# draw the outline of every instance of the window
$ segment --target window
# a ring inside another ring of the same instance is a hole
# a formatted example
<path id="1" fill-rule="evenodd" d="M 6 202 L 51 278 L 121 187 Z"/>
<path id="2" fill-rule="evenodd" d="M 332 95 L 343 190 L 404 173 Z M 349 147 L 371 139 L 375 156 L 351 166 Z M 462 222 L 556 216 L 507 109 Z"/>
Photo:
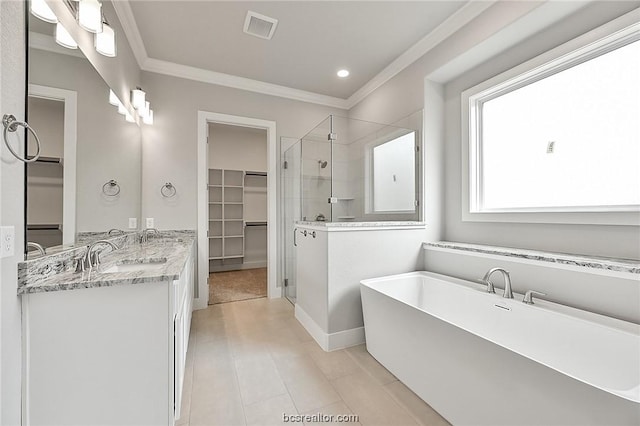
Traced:
<path id="1" fill-rule="evenodd" d="M 468 98 L 469 213 L 568 212 L 636 212 L 640 210 L 640 68 L 640 30 L 631 28 L 538 66 L 516 76 L 477 90 L 471 89 L 462 97 Z"/>
<path id="2" fill-rule="evenodd" d="M 370 167 L 368 179 L 369 194 L 368 213 L 400 213 L 415 212 L 416 208 L 416 132 L 411 132 L 400 136 L 395 135 L 384 139 L 384 141 L 376 143 L 371 146 L 368 154 Z"/>

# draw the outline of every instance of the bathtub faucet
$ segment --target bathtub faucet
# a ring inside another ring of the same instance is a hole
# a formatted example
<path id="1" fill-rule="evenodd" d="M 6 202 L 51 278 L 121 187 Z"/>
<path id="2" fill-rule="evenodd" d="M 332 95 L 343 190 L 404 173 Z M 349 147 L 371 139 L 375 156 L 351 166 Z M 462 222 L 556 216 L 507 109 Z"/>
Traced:
<path id="1" fill-rule="evenodd" d="M 513 296 L 510 277 L 509 272 L 502 268 L 497 267 L 489 270 L 485 275 L 482 280 L 484 282 L 488 284 L 488 288 L 492 289 L 493 287 L 490 280 L 490 276 L 495 272 L 501 272 L 504 278 L 505 286 L 504 290 L 503 297 L 512 299 Z"/>

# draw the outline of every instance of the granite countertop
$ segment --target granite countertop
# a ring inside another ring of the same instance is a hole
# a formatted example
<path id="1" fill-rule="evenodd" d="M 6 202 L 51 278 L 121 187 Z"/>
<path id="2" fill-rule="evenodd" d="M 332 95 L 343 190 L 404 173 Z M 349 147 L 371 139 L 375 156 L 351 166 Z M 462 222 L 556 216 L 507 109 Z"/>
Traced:
<path id="1" fill-rule="evenodd" d="M 433 247 L 437 248 L 467 251 L 478 253 L 511 257 L 522 259 L 533 260 L 576 266 L 606 270 L 634 274 L 640 274 L 640 261 L 632 259 L 622 259 L 561 253 L 532 250 L 504 247 L 454 242 L 441 241 L 435 242 L 424 243 L 424 247 Z"/>
<path id="2" fill-rule="evenodd" d="M 117 250 L 103 253 L 100 265 L 84 272 L 76 273 L 71 259 L 62 260 L 55 256 L 47 256 L 29 261 L 23 262 L 19 265 L 19 271 L 18 294 L 23 294 L 122 285 L 159 281 L 169 281 L 178 279 L 182 272 L 196 240 L 195 231 L 164 231 L 158 236 L 151 235 L 147 243 L 141 244 L 131 240 L 123 241 L 124 245 Z M 113 266 L 132 263 L 162 263 L 155 268 L 120 272 L 105 272 Z M 79 257 L 82 253 L 78 252 L 75 257 Z"/>

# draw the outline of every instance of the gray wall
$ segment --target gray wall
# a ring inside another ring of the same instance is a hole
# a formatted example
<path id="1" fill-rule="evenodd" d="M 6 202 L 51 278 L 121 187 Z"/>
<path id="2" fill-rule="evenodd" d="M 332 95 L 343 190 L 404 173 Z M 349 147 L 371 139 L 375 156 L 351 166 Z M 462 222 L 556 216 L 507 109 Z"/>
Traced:
<path id="1" fill-rule="evenodd" d="M 17 263 L 23 259 L 24 247 L 24 211 L 23 207 L 24 187 L 24 165 L 13 158 L 3 143 L 0 147 L 0 225 L 14 227 L 16 234 L 14 255 L 0 260 L 0 425 L 18 425 L 21 421 L 21 318 L 20 299 L 17 295 Z M 26 60 L 25 56 L 24 9 L 25 5 L 21 2 L 1 1 L 0 9 L 0 114 L 14 114 L 19 121 L 24 120 L 24 115 Z M 20 146 L 24 147 L 23 133 L 20 133 Z"/>
<path id="2" fill-rule="evenodd" d="M 250 171 L 267 171 L 267 132 L 263 129 L 256 129 L 245 127 L 212 123 L 209 127 L 209 168 L 241 170 Z"/>
<path id="3" fill-rule="evenodd" d="M 114 228 L 127 229 L 129 217 L 140 218 L 141 158 L 142 154 L 140 128 L 134 123 L 126 122 L 123 116 L 118 114 L 116 108 L 108 103 L 109 88 L 102 78 L 88 61 L 82 58 L 34 49 L 30 49 L 29 76 L 30 83 L 76 91 L 78 104 L 77 130 L 76 193 L 76 232 L 95 231 L 104 231 Z M 117 180 L 122 190 L 117 197 L 106 197 L 102 192 L 102 186 L 111 179 Z"/>
<path id="4" fill-rule="evenodd" d="M 637 227 L 613 226 L 461 222 L 461 175 L 460 120 L 461 112 L 460 95 L 462 91 L 589 31 L 639 6 L 640 2 L 598 2 L 585 7 L 567 18 L 494 57 L 488 59 L 483 63 L 446 84 L 444 92 L 444 129 L 438 129 L 438 123 L 431 119 L 431 114 L 438 115 L 442 105 L 438 105 L 436 96 L 433 104 L 424 104 L 424 79 L 463 52 L 481 42 L 498 29 L 505 18 L 518 15 L 535 5 L 530 2 L 508 2 L 496 4 L 471 23 L 386 83 L 350 110 L 350 117 L 390 123 L 424 106 L 428 166 L 426 171 L 427 223 L 432 222 L 441 213 L 443 230 L 439 237 L 447 240 L 616 257 L 640 258 L 640 234 Z M 438 189 L 428 190 L 430 182 L 442 178 L 442 196 L 432 196 Z M 436 136 L 444 131 L 444 145 L 427 136 L 431 133 Z M 430 227 L 428 240 L 438 235 Z M 431 92 L 439 85 L 434 83 Z"/>
<path id="5" fill-rule="evenodd" d="M 348 111 L 350 117 L 382 123 L 393 123 L 410 114 L 425 107 L 425 114 L 430 114 L 429 107 L 424 105 L 423 81 L 426 76 L 442 67 L 460 55 L 488 38 L 503 27 L 505 23 L 522 15 L 537 7 L 541 2 L 530 1 L 522 2 L 507 1 L 497 3 L 485 11 L 454 34 L 435 47 L 376 90 Z"/>
<path id="6" fill-rule="evenodd" d="M 143 218 L 154 217 L 157 229 L 195 229 L 197 224 L 196 163 L 197 139 L 197 114 L 198 110 L 276 121 L 277 141 L 282 136 L 301 136 L 330 114 L 346 115 L 345 111 L 327 107 L 281 98 L 152 73 L 143 72 L 144 87 L 154 107 L 154 126 L 143 126 Z M 178 194 L 171 199 L 162 199 L 158 189 L 166 182 L 172 182 L 178 189 Z M 275 176 L 279 181 L 279 172 Z"/>
<path id="7" fill-rule="evenodd" d="M 82 29 L 76 21 L 75 18 L 63 2 L 53 2 L 49 5 L 78 44 L 81 51 L 88 59 L 109 86 L 124 104 L 130 108 L 130 112 L 134 111 L 130 104 L 130 90 L 141 85 L 141 72 L 112 4 L 110 0 L 102 0 L 102 12 L 116 33 L 117 56 L 113 58 L 103 56 L 95 51 L 93 34 Z"/>
<path id="8" fill-rule="evenodd" d="M 640 230 L 633 226 L 617 226 L 470 222 L 462 222 L 461 217 L 461 168 L 468 166 L 461 161 L 461 95 L 462 91 L 555 47 L 617 17 L 638 4 L 629 2 L 623 8 L 598 4 L 585 8 L 564 21 L 517 45 L 496 57 L 489 60 L 446 85 L 445 100 L 445 186 L 444 190 L 445 222 L 445 236 L 446 240 L 592 255 L 640 259 Z"/>

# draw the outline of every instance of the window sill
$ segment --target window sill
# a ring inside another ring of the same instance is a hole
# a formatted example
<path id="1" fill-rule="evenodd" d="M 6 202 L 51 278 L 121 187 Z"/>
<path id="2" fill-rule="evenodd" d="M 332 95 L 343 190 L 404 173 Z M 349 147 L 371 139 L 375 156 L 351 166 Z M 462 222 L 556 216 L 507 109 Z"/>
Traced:
<path id="1" fill-rule="evenodd" d="M 601 225 L 636 226 L 640 226 L 640 212 L 470 212 L 467 208 L 462 215 L 462 221 L 467 222 L 492 222 L 515 223 L 535 223 L 558 224 Z"/>

